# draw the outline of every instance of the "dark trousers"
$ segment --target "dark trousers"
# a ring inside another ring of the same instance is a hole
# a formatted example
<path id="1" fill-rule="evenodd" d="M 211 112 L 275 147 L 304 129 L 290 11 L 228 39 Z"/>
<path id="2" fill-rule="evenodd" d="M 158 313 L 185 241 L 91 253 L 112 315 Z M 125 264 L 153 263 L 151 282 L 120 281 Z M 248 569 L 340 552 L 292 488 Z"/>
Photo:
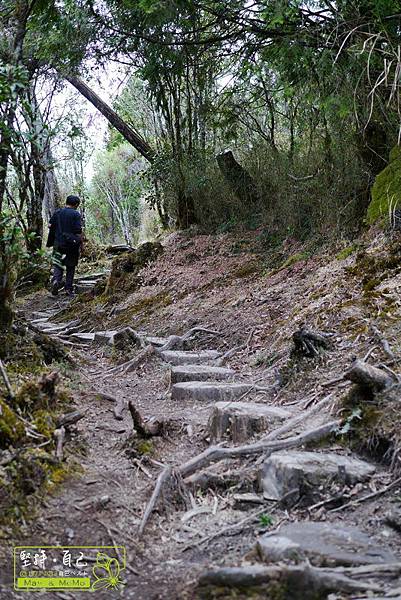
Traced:
<path id="1" fill-rule="evenodd" d="M 72 266 L 66 265 L 66 276 L 65 289 L 68 293 L 73 291 L 73 282 L 75 273 L 76 265 Z M 53 274 L 53 279 L 57 282 L 59 286 L 61 286 L 63 277 L 63 268 L 58 265 L 54 265 Z"/>

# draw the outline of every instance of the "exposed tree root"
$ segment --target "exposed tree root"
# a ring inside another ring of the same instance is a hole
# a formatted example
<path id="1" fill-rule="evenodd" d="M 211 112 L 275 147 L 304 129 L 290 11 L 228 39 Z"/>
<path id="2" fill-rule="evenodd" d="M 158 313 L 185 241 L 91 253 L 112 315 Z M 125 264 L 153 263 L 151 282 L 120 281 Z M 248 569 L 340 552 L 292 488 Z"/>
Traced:
<path id="1" fill-rule="evenodd" d="M 314 429 L 302 433 L 297 436 L 291 437 L 284 440 L 274 441 L 267 441 L 263 440 L 253 444 L 229 448 L 223 448 L 219 446 L 213 446 L 181 465 L 178 469 L 183 477 L 187 477 L 198 470 L 207 466 L 212 463 L 229 458 L 235 458 L 254 455 L 264 452 L 269 454 L 273 452 L 285 449 L 297 447 L 312 441 L 319 441 L 337 429 L 342 421 L 337 419 Z"/>

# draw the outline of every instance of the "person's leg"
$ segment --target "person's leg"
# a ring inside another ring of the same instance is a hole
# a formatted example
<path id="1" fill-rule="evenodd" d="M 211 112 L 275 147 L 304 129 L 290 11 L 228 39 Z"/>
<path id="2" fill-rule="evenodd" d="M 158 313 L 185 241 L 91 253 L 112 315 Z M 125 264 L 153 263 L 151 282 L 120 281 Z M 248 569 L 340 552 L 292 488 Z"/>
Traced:
<path id="1" fill-rule="evenodd" d="M 51 290 L 53 295 L 57 295 L 59 290 L 62 286 L 63 273 L 62 258 L 59 252 L 55 251 L 53 255 L 53 274 L 51 284 Z"/>
<path id="2" fill-rule="evenodd" d="M 67 265 L 66 268 L 66 282 L 65 289 L 67 293 L 72 293 L 73 291 L 73 284 L 75 272 L 75 265 L 73 266 Z"/>

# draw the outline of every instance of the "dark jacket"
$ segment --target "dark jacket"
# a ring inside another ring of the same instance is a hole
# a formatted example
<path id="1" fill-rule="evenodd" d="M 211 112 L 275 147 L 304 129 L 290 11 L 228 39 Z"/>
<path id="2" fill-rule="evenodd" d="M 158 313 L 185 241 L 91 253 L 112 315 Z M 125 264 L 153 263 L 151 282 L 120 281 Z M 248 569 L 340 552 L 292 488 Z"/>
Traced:
<path id="1" fill-rule="evenodd" d="M 73 208 L 69 207 L 65 207 L 56 211 L 50 219 L 49 228 L 49 234 L 47 242 L 47 247 L 54 247 L 54 250 L 66 255 L 65 264 L 77 264 L 79 257 L 79 245 L 75 248 L 63 248 L 61 241 L 61 233 L 68 233 L 78 235 L 82 234 L 82 227 L 81 214 Z"/>

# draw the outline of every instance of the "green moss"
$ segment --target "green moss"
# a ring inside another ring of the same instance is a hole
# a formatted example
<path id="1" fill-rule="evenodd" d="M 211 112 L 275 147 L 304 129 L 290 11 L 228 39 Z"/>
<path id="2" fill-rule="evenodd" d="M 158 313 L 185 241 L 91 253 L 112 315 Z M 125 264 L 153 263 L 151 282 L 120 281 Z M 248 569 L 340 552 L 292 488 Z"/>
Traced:
<path id="1" fill-rule="evenodd" d="M 356 251 L 357 247 L 358 246 L 353 245 L 348 247 L 347 247 L 342 250 L 336 255 L 336 259 L 339 260 L 344 260 L 354 253 Z"/>
<path id="2" fill-rule="evenodd" d="M 133 251 L 125 253 L 115 258 L 112 263 L 112 268 L 105 292 L 105 295 L 108 297 L 115 293 L 121 294 L 122 291 L 131 292 L 141 285 L 141 280 L 138 273 L 148 264 L 156 259 L 163 251 L 163 246 L 158 242 L 146 242 Z"/>
<path id="3" fill-rule="evenodd" d="M 35 411 L 33 422 L 38 432 L 39 433 L 51 439 L 56 428 L 56 422 L 54 416 L 50 414 L 47 410 L 42 409 Z"/>
<path id="4" fill-rule="evenodd" d="M 233 277 L 236 278 L 244 278 L 254 274 L 257 273 L 261 272 L 261 264 L 255 261 L 253 262 L 249 262 L 243 265 L 240 265 L 233 273 Z"/>
<path id="5" fill-rule="evenodd" d="M 291 256 L 282 264 L 281 269 L 284 269 L 294 265 L 295 264 L 303 260 L 306 260 L 309 256 L 308 254 L 304 253 L 297 253 Z"/>
<path id="6" fill-rule="evenodd" d="M 141 440 L 143 441 L 138 442 L 136 448 L 139 454 L 143 455 L 148 454 L 152 454 L 154 451 L 154 447 L 151 441 L 145 440 Z"/>
<path id="7" fill-rule="evenodd" d="M 378 278 L 368 279 L 363 285 L 363 288 L 364 292 L 368 292 L 372 290 L 376 287 L 381 283 L 381 280 Z"/>
<path id="8" fill-rule="evenodd" d="M 372 198 L 371 202 L 368 208 L 367 216 L 367 220 L 370 225 L 378 221 L 383 221 L 385 222 L 389 220 L 389 213 L 400 205 L 401 201 L 401 148 L 397 145 L 390 153 L 390 161 L 386 168 L 378 174 L 373 185 L 371 194 Z"/>
<path id="9" fill-rule="evenodd" d="M 16 446 L 23 442 L 25 438 L 25 428 L 22 422 L 4 400 L 0 398 L 0 448 L 4 449 L 10 446 Z"/>

